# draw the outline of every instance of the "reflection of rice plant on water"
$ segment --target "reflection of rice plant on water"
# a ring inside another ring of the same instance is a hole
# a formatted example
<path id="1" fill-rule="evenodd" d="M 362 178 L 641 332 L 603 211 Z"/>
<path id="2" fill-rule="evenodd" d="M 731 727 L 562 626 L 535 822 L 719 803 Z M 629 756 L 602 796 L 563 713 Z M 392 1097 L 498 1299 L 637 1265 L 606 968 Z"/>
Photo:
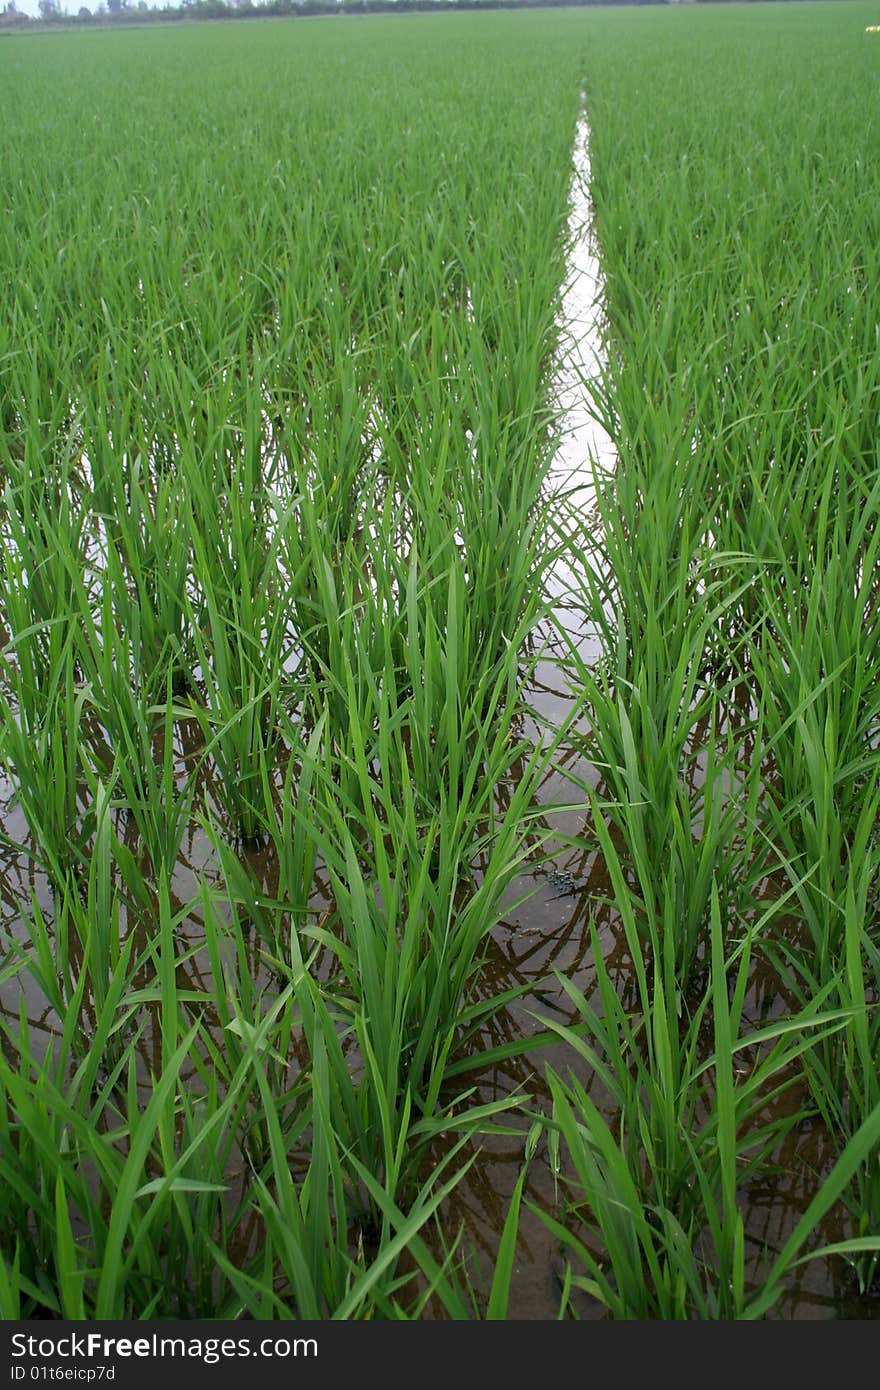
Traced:
<path id="1" fill-rule="evenodd" d="M 880 1235 L 878 879 L 877 290 L 867 11 L 842 39 L 837 9 L 817 4 L 688 11 L 570 11 L 189 28 L 172 32 L 15 36 L 0 55 L 11 110 L 0 180 L 5 309 L 0 318 L 0 761 L 9 794 L 0 826 L 0 1174 L 0 1310 L 5 1318 L 523 1316 L 756 1318 L 794 1309 L 805 1268 L 821 1269 L 821 1299 L 874 1308 Z M 519 1280 L 539 1228 L 555 1243 L 561 1295 L 545 1308 L 525 1304 Z M 569 438 L 561 406 L 602 428 Z M 474 1213 L 498 1182 L 488 1240 Z"/>

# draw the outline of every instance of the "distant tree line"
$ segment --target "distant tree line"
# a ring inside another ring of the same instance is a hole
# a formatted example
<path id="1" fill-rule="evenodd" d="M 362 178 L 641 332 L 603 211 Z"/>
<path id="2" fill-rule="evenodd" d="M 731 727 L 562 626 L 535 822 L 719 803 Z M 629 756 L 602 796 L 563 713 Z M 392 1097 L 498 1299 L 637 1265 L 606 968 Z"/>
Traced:
<path id="1" fill-rule="evenodd" d="M 39 18 L 33 18 L 18 9 L 15 0 L 7 0 L 0 10 L 0 29 L 6 30 L 48 25 L 83 26 L 93 24 L 117 24 L 208 19 L 236 20 L 278 16 L 344 15 L 374 13 L 480 11 L 523 7 L 536 8 L 580 7 L 600 4 L 687 4 L 689 0 L 257 0 L 183 0 L 178 4 L 152 5 L 146 0 L 101 0 L 92 8 L 84 5 L 75 10 L 62 7 L 62 0 L 38 0 Z"/>

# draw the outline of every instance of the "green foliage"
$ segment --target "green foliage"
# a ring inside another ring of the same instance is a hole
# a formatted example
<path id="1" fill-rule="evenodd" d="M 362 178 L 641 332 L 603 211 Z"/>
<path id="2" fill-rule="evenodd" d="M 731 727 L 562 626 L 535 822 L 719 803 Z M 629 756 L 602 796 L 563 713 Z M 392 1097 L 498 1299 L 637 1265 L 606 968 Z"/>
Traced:
<path id="1" fill-rule="evenodd" d="M 49 1031 L 5 1024 L 0 1162 L 5 1187 L 3 1313 L 10 1316 L 406 1316 L 435 1298 L 457 1317 L 467 1307 L 451 1254 L 438 1264 L 424 1235 L 470 1162 L 461 1148 L 504 1120 L 516 1097 L 485 1101 L 472 1083 L 485 1027 L 510 996 L 480 987 L 485 953 L 526 857 L 539 843 L 532 801 L 551 752 L 522 738 L 524 653 L 542 613 L 552 415 L 546 403 L 555 344 L 577 70 L 561 35 L 500 32 L 505 59 L 491 74 L 462 32 L 386 27 L 338 41 L 325 26 L 149 34 L 147 52 L 123 34 L 79 35 L 51 58 L 26 46 L 2 76 L 19 111 L 0 178 L 4 304 L 0 358 L 3 561 L 0 761 L 13 786 L 27 852 L 49 890 L 23 895 L 5 984 L 52 1009 Z M 546 92 L 546 61 L 564 61 L 571 79 Z"/>
<path id="2" fill-rule="evenodd" d="M 592 1296 L 611 1317 L 758 1317 L 778 1308 L 799 1261 L 844 1256 L 867 1294 L 878 1273 L 880 626 L 878 620 L 877 106 L 864 6 L 820 5 L 387 19 L 353 25 L 271 24 L 10 39 L 0 59 L 9 108 L 0 178 L 0 767 L 11 794 L 2 843 L 22 860 L 0 927 L 0 1316 L 274 1318 L 508 1316 L 539 1141 L 567 1200 L 539 1213 L 566 1251 L 562 1315 Z M 585 825 L 568 839 L 601 863 L 587 979 L 558 978 L 564 1007 L 541 1034 L 499 1038 L 491 1030 L 523 993 L 486 970 L 499 924 L 533 888 L 526 864 L 551 852 L 544 784 L 555 755 L 574 776 Z M 553 474 L 572 142 L 583 85 L 591 124 L 591 196 L 604 274 L 605 365 L 583 387 L 615 445 L 614 469 L 593 463 L 594 514 L 561 495 Z M 484 1300 L 448 1213 L 482 1134 L 524 1134 L 528 1155 L 500 1228 Z M 807 1115 L 818 1115 L 838 1153 L 773 1253 L 750 1248 L 748 1204 Z M 567 673 L 572 706 L 564 733 L 537 729 L 525 692 L 550 660 Z M 492 1069 L 552 1039 L 568 1060 L 522 1086 L 491 1089 Z M 569 578 L 552 653 L 549 568 L 559 557 Z M 614 974 L 603 914 L 627 968 Z M 755 981 L 774 979 L 766 1016 Z"/>

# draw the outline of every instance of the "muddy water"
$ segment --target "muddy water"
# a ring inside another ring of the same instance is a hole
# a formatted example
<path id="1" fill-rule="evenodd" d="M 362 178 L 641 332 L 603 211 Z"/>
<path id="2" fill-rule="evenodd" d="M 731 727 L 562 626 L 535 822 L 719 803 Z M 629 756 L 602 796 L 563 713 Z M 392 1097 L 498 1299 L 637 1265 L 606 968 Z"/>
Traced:
<path id="1" fill-rule="evenodd" d="M 493 933 L 480 985 L 488 995 L 523 986 L 523 997 L 495 1017 L 485 1040 L 490 1047 L 540 1032 L 544 1020 L 574 1021 L 556 971 L 590 996 L 595 982 L 589 929 L 595 923 L 610 972 L 625 996 L 632 988 L 630 964 L 619 923 L 604 904 L 611 891 L 602 862 L 586 848 L 578 780 L 598 785 L 598 774 L 571 742 L 559 750 L 557 770 L 547 776 L 539 793 L 556 849 L 552 859 L 532 865 L 510 888 L 511 909 Z M 576 530 L 583 549 L 597 533 L 595 474 L 614 469 L 614 444 L 590 412 L 589 385 L 602 363 L 602 282 L 589 201 L 589 130 L 583 118 L 576 132 L 569 226 L 570 262 L 564 297 L 564 350 L 557 380 L 557 402 L 562 413 L 550 484 L 560 499 L 559 516 Z M 484 1138 L 469 1176 L 454 1190 L 443 1215 L 446 1238 L 462 1232 L 460 1249 L 477 1284 L 488 1287 L 508 1204 L 523 1163 L 526 1124 L 520 1135 Z M 750 1267 L 755 1274 L 764 1253 L 778 1250 L 834 1159 L 828 1135 L 819 1127 L 793 1132 L 779 1158 L 779 1174 L 749 1192 L 747 1227 Z M 570 642 L 587 662 L 599 656 L 598 638 L 570 594 L 580 586 L 568 560 L 558 560 L 546 579 L 564 633 L 547 624 L 534 635 L 542 655 L 530 675 L 526 694 L 538 718 L 557 728 L 572 714 L 574 702 L 564 676 L 564 659 Z M 564 1263 L 556 1242 L 536 1215 L 524 1207 L 508 1316 L 517 1320 L 557 1317 Z M 877 1317 L 878 1301 L 858 1300 L 843 1262 L 802 1265 L 775 1315 L 786 1318 Z M 532 1114 L 550 1109 L 544 1069 L 548 1064 L 564 1075 L 571 1066 L 588 1086 L 585 1070 L 560 1043 L 486 1071 L 479 1079 L 479 1098 L 486 1101 L 517 1093 Z M 50 917 L 53 905 L 47 882 L 26 855 L 0 843 L 0 935 L 9 944 L 27 940 L 18 905 L 35 900 Z M 202 878 L 220 878 L 209 837 L 195 827 L 185 841 L 173 888 L 179 903 L 188 901 Z M 542 1143 L 530 1165 L 525 1198 L 542 1211 L 562 1215 L 562 1188 Z M 56 1023 L 35 986 L 23 975 L 26 1011 L 33 1031 L 50 1045 Z M 0 780 L 0 825 L 11 842 L 27 843 L 27 828 L 12 804 L 12 785 Z M 754 1024 L 781 1007 L 770 975 L 755 978 L 751 1001 Z M 247 856 L 270 897 L 276 868 L 268 851 Z M 210 991 L 211 981 L 193 960 L 180 984 Z M 0 992 L 0 1008 L 12 1019 L 18 1014 L 17 985 Z M 144 1082 L 159 1061 L 151 1054 L 156 1037 L 143 1043 Z M 576 1307 L 583 1318 L 601 1317 L 602 1309 L 584 1295 Z M 820 1232 L 825 1240 L 839 1239 L 843 1233 L 832 1215 Z M 318 910 L 330 900 L 319 874 L 313 904 Z M 252 966 L 259 982 L 264 970 L 256 948 Z M 199 916 L 194 913 L 187 932 L 198 940 Z M 592 1084 L 591 1095 L 611 1115 L 610 1108 Z"/>

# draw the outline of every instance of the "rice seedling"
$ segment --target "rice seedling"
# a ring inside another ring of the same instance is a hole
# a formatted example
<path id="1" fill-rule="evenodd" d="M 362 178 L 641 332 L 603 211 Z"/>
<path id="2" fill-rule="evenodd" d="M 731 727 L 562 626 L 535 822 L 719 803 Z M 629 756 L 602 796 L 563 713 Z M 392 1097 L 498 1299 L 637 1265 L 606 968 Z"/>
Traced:
<path id="1" fill-rule="evenodd" d="M 563 1312 L 586 1290 L 616 1316 L 765 1316 L 832 1216 L 864 1290 L 876 1280 L 877 572 L 875 117 L 862 19 L 842 36 L 839 5 L 389 18 L 340 28 L 306 21 L 159 31 L 14 37 L 0 57 L 11 112 L 0 179 L 0 763 L 5 781 L 0 977 L 1 1308 L 5 1316 L 412 1317 L 510 1315 L 527 1178 L 515 1174 L 482 1297 L 448 1213 L 480 1168 L 481 1134 L 566 1152 L 591 1234 L 543 1212 L 571 1256 Z M 593 465 L 594 515 L 554 485 L 572 142 L 584 90 L 591 133 L 590 199 L 603 272 L 604 364 L 583 388 L 615 444 L 616 466 Z M 541 881 L 531 868 L 557 849 L 600 864 L 591 883 L 630 975 L 621 981 L 582 893 L 575 966 L 554 985 L 492 969 Z M 808 1104 L 838 1141 L 839 1155 L 765 1261 L 749 1247 L 749 1203 Z M 549 666 L 569 696 L 560 731 L 529 700 Z M 551 1036 L 566 1056 L 542 1083 L 528 1055 Z M 560 799 L 581 803 L 584 826 L 552 836 Z M 560 1011 L 534 1035 L 537 990 L 556 988 Z M 562 557 L 569 589 L 554 615 L 552 563 Z"/>
<path id="2" fill-rule="evenodd" d="M 880 1018 L 878 1014 L 878 959 L 876 931 L 871 929 L 875 909 L 871 899 L 876 890 L 876 846 L 864 846 L 845 864 L 846 880 L 840 900 L 825 902 L 826 915 L 839 919 L 825 935 L 839 944 L 833 956 L 814 954 L 784 942 L 777 947 L 778 967 L 799 1000 L 810 1000 L 823 988 L 844 1017 L 843 1028 L 806 1055 L 806 1072 L 814 1107 L 841 1147 L 848 1142 L 878 1103 L 878 1048 L 880 1044 Z M 878 1155 L 876 1147 L 868 1151 L 842 1195 L 856 1233 L 867 1240 L 878 1237 Z M 862 1291 L 870 1291 L 875 1281 L 878 1267 L 878 1250 L 869 1245 L 848 1255 Z M 876 799 L 871 806 L 876 819 Z"/>
<path id="3" fill-rule="evenodd" d="M 627 1017 L 597 950 L 602 1016 L 565 981 L 580 1015 L 578 1030 L 555 1025 L 612 1100 L 619 1117 L 613 1127 L 574 1072 L 566 1082 L 550 1069 L 552 1158 L 558 1169 L 561 1140 L 572 1163 L 572 1209 L 602 1232 L 601 1254 L 596 1253 L 590 1239 L 545 1212 L 538 1213 L 585 1272 L 568 1271 L 563 1306 L 574 1288 L 590 1293 L 616 1318 L 745 1318 L 763 1315 L 780 1295 L 785 1275 L 820 1216 L 839 1197 L 876 1144 L 880 1112 L 868 1110 L 837 1165 L 772 1266 L 746 1279 L 746 1235 L 740 1204 L 751 1174 L 762 1170 L 799 1114 L 774 1111 L 774 1100 L 792 1085 L 798 1060 L 845 1027 L 846 1011 L 824 1011 L 822 994 L 801 1013 L 753 1033 L 742 1033 L 742 1012 L 749 976 L 749 937 L 735 962 L 725 961 L 718 892 L 712 891 L 712 986 L 679 1033 L 675 977 L 654 962 L 652 989 L 632 924 L 628 931 L 644 996 L 637 1022 Z M 856 1238 L 849 1248 L 862 1259 L 877 1243 Z M 703 1056 L 702 1032 L 710 1022 L 715 1049 Z"/>

